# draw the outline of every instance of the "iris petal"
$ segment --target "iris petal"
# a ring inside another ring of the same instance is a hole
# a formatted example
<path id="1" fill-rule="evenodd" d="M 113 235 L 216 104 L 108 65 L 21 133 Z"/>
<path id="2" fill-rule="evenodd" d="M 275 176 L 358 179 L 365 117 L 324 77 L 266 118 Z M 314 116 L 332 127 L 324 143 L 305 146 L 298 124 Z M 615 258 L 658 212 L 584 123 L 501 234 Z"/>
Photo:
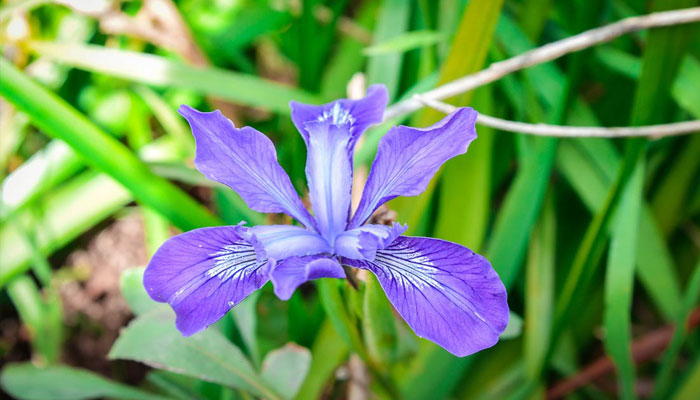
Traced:
<path id="1" fill-rule="evenodd" d="M 288 300 L 296 289 L 300 285 L 310 280 L 322 278 L 345 278 L 345 273 L 341 265 L 334 259 L 321 256 L 311 256 L 307 257 L 291 257 L 276 265 L 272 270 L 270 277 L 274 287 L 275 294 L 282 300 Z"/>
<path id="2" fill-rule="evenodd" d="M 357 140 L 368 126 L 381 121 L 388 97 L 385 87 L 380 85 L 370 86 L 366 98 L 358 100 L 343 99 L 323 105 L 312 105 L 290 102 L 293 122 L 304 139 L 307 146 L 307 159 L 306 172 L 312 206 L 319 231 L 332 247 L 337 235 L 345 230 L 350 213 L 353 165 L 352 160 L 354 148 Z"/>
<path id="3" fill-rule="evenodd" d="M 334 125 L 327 122 L 312 121 L 306 124 L 309 135 L 306 172 L 309 188 L 309 194 L 315 218 L 319 231 L 332 246 L 336 236 L 345 230 L 349 218 L 350 212 L 352 181 L 352 160 L 346 155 L 351 136 L 348 124 L 340 125 Z"/>
<path id="4" fill-rule="evenodd" d="M 357 100 L 342 99 L 322 105 L 310 105 L 291 101 L 290 106 L 292 113 L 292 121 L 308 145 L 309 133 L 305 124 L 311 121 L 326 121 L 332 124 L 340 125 L 349 123 L 351 135 L 348 149 L 351 155 L 357 140 L 366 129 L 371 125 L 382 121 L 384 111 L 388 101 L 388 93 L 384 85 L 373 85 L 368 88 L 367 94 L 364 98 Z"/>
<path id="5" fill-rule="evenodd" d="M 278 260 L 294 256 L 305 256 L 331 252 L 331 248 L 325 239 L 316 233 L 300 227 L 289 225 L 261 225 L 250 228 L 257 238 L 262 244 L 268 257 Z"/>
<path id="6" fill-rule="evenodd" d="M 390 245 L 393 241 L 407 229 L 407 225 L 402 225 L 394 222 L 393 226 L 379 225 L 369 224 L 344 232 L 337 237 L 335 244 L 335 253 L 340 256 L 344 257 L 371 261 L 375 258 L 377 250 L 383 249 Z"/>
<path id="7" fill-rule="evenodd" d="M 507 325 L 509 316 L 506 289 L 487 260 L 463 246 L 437 239 L 400 236 L 385 250 L 378 250 L 374 261 L 342 260 L 349 265 L 370 270 L 375 274 L 391 302 L 415 333 L 438 344 L 456 356 L 465 356 L 494 345 Z"/>
<path id="8" fill-rule="evenodd" d="M 166 241 L 153 256 L 144 273 L 144 285 L 150 297 L 156 301 L 169 303 L 177 315 L 176 325 L 183 335 L 188 336 L 202 330 L 222 317 L 230 309 L 254 291 L 262 287 L 268 280 L 268 273 L 271 266 L 261 246 L 244 226 L 225 226 L 198 229 L 175 236 Z"/>
<path id="9" fill-rule="evenodd" d="M 470 108 L 460 108 L 430 127 L 422 129 L 399 126 L 391 129 L 380 141 L 377 154 L 371 169 L 359 206 L 348 227 L 351 229 L 362 225 L 380 205 L 398 196 L 416 196 L 424 191 L 432 177 L 444 162 L 457 155 L 465 153 L 470 142 L 476 138 L 475 124 L 477 112 Z"/>
<path id="10" fill-rule="evenodd" d="M 293 217 L 309 228 L 314 229 L 313 220 L 305 208 L 286 173 L 278 163 L 274 145 L 265 135 L 250 127 L 235 128 L 232 122 L 226 118 L 218 111 L 207 113 L 198 111 L 183 104 L 178 111 L 189 123 L 196 141 L 196 149 L 195 166 L 208 178 L 226 185 L 235 190 L 252 209 L 262 212 L 274 213 L 283 212 Z"/>

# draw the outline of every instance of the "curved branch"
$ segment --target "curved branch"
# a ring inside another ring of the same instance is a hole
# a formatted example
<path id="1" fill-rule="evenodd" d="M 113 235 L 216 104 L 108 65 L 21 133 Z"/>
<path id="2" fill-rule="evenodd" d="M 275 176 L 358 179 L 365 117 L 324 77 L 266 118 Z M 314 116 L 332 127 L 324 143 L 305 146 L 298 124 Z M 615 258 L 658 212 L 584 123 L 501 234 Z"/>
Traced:
<path id="1" fill-rule="evenodd" d="M 505 131 L 541 136 L 569 138 L 576 137 L 596 137 L 607 138 L 630 137 L 647 137 L 656 138 L 700 132 L 700 120 L 696 120 L 658 125 L 631 127 L 594 127 L 568 126 L 541 124 L 535 124 L 506 120 L 479 113 L 476 123 Z M 428 99 L 420 95 L 414 95 L 414 99 L 422 104 L 442 112 L 447 113 L 454 111 L 457 107 L 440 101 Z"/>
<path id="2" fill-rule="evenodd" d="M 586 31 L 576 35 L 554 42 L 502 61 L 494 63 L 482 71 L 463 77 L 422 94 L 427 99 L 438 100 L 456 96 L 495 81 L 513 72 L 532 66 L 553 60 L 567 54 L 609 41 L 627 33 L 644 29 L 690 23 L 700 21 L 700 7 L 694 7 L 627 18 L 612 24 Z M 423 103 L 414 98 L 399 102 L 391 106 L 386 110 L 384 120 L 388 120 L 414 111 L 422 107 Z"/>

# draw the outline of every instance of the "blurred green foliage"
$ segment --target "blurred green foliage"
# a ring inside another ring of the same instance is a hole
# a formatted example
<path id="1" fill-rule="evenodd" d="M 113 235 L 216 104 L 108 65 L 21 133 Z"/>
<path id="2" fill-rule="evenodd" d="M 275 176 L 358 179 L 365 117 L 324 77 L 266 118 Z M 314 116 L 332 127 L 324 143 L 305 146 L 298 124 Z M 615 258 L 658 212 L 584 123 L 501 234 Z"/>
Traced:
<path id="1" fill-rule="evenodd" d="M 393 200 L 389 205 L 416 235 L 428 235 L 458 242 L 486 255 L 507 285 L 513 324 L 497 346 L 461 360 L 430 342 L 417 338 L 395 313 L 372 276 L 356 290 L 346 282 L 325 279 L 306 286 L 285 303 L 276 299 L 269 287 L 247 299 L 207 332 L 185 339 L 175 330 L 169 309 L 150 300 L 141 286 L 142 268 L 128 270 L 121 278 L 120 289 L 135 317 L 113 345 L 109 358 L 135 360 L 152 367 L 140 382 L 127 384 L 118 370 L 108 379 L 89 371 L 65 366 L 68 329 L 58 288 L 66 281 L 65 249 L 81 248 L 104 223 L 133 214 L 142 215 L 145 253 L 150 254 L 175 231 L 216 224 L 265 223 L 273 220 L 249 209 L 235 192 L 205 179 L 191 166 L 195 143 L 175 110 L 183 102 L 202 110 L 221 108 L 238 125 L 252 125 L 274 139 L 280 161 L 303 196 L 305 148 L 289 119 L 288 100 L 319 103 L 343 96 L 353 74 L 364 73 L 367 83 L 385 83 L 394 102 L 550 42 L 633 15 L 700 5 L 698 0 L 607 0 L 554 2 L 550 0 L 297 0 L 194 0 L 90 1 L 3 0 L 0 10 L 0 175 L 0 310 L 2 319 L 20 319 L 31 348 L 22 363 L 3 366 L 0 382 L 7 393 L 21 399 L 129 398 L 334 399 L 369 390 L 371 398 L 492 399 L 543 398 L 548 394 L 579 398 L 696 398 L 700 373 L 699 295 L 700 284 L 700 135 L 647 139 L 569 139 L 535 138 L 478 126 L 479 138 L 466 154 L 450 161 L 421 197 Z M 700 118 L 700 34 L 696 24 L 633 33 L 549 63 L 527 69 L 448 101 L 506 119 L 569 125 L 612 126 L 645 125 Z M 441 117 L 436 110 L 423 110 L 371 129 L 357 150 L 356 167 L 367 170 L 379 140 L 391 124 L 428 125 Z M 613 365 L 604 373 L 569 387 L 574 376 L 605 355 Z M 0 358 L 18 350 L 19 343 L 0 338 Z M 648 347 L 649 338 L 663 337 L 664 347 Z"/>

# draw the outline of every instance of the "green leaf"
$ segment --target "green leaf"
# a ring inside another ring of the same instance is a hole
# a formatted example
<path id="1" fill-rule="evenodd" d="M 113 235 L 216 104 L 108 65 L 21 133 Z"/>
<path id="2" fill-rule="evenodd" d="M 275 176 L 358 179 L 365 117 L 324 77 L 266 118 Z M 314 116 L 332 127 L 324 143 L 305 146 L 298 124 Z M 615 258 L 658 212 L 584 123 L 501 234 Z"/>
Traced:
<path id="1" fill-rule="evenodd" d="M 139 316 L 124 329 L 110 351 L 108 359 L 124 359 L 138 361 L 153 367 L 196 377 L 205 381 L 241 389 L 257 395 L 272 399 L 280 399 L 279 395 L 260 377 L 241 351 L 214 329 L 208 329 L 190 337 L 185 337 L 175 328 L 174 316 L 170 310 L 155 310 L 155 311 Z"/>
<path id="2" fill-rule="evenodd" d="M 281 348 L 270 352 L 266 355 L 262 365 L 262 378 L 285 399 L 292 399 L 298 391 L 308 372 L 311 362 L 311 354 L 307 348 L 290 343 Z"/>
<path id="3" fill-rule="evenodd" d="M 700 391 L 700 356 L 696 356 L 696 358 L 688 369 L 681 386 L 677 389 L 672 398 L 674 400 L 694 400 Z"/>
<path id="4" fill-rule="evenodd" d="M 535 138 L 533 150 L 526 158 L 524 164 L 518 171 L 513 183 L 509 189 L 501 209 L 497 215 L 486 256 L 500 276 L 507 288 L 511 287 L 518 275 L 521 264 L 526 252 L 530 229 L 534 224 L 539 213 L 549 181 L 549 176 L 556 153 L 557 140 L 550 138 Z"/>
<path id="5" fill-rule="evenodd" d="M 325 385 L 332 380 L 333 374 L 337 368 L 346 358 L 348 354 L 348 349 L 344 340 L 340 337 L 330 321 L 327 318 L 322 325 L 312 347 L 311 365 L 305 379 L 300 388 L 295 398 L 296 400 L 315 399 L 321 398 L 321 394 Z"/>
<path id="6" fill-rule="evenodd" d="M 61 140 L 52 140 L 49 144 L 34 154 L 2 181 L 2 186 L 0 190 L 0 221 L 5 221 L 14 212 L 28 202 L 67 179 L 78 171 L 84 166 L 82 159 L 67 145 Z"/>
<path id="7" fill-rule="evenodd" d="M 156 302 L 149 297 L 143 284 L 143 276 L 145 269 L 144 267 L 126 269 L 121 273 L 120 280 L 120 290 L 131 310 L 137 316 L 148 313 L 156 309 L 164 307 L 162 304 Z"/>
<path id="8" fill-rule="evenodd" d="M 633 293 L 635 259 L 638 236 L 638 228 L 641 212 L 642 194 L 644 179 L 644 161 L 640 160 L 622 194 L 621 202 L 624 206 L 619 208 L 615 220 L 612 224 L 612 235 L 605 280 L 605 299 L 604 320 L 605 334 L 604 343 L 607 351 L 617 368 L 621 391 L 621 398 L 626 399 L 635 398 L 635 369 L 630 349 L 631 337 L 631 323 L 630 319 Z"/>
<path id="9" fill-rule="evenodd" d="M 255 76 L 228 71 L 213 67 L 204 68 L 191 66 L 154 55 L 92 45 L 55 43 L 51 42 L 30 42 L 29 46 L 31 50 L 40 55 L 70 66 L 159 87 L 188 89 L 246 105 L 264 107 L 276 112 L 289 115 L 290 111 L 288 104 L 291 99 L 306 103 L 320 103 L 319 99 L 303 91 L 259 78 Z"/>
<path id="10" fill-rule="evenodd" d="M 444 84 L 481 69 L 485 61 L 502 6 L 502 0 L 475 0 L 469 2 L 462 16 L 459 26 L 450 46 L 450 51 L 440 70 L 438 85 Z M 409 225 L 409 231 L 420 226 L 419 221 L 425 215 L 442 172 L 438 171 L 426 190 L 420 196 L 407 198 L 401 197 L 390 202 L 389 207 L 397 211 L 402 217 L 402 221 Z M 445 115 L 438 111 L 431 109 L 426 109 L 418 115 L 418 126 L 427 126 L 442 119 Z M 443 167 L 444 172 L 453 169 L 462 173 L 465 161 L 459 162 L 460 158 L 470 157 L 468 153 L 448 162 Z M 458 106 L 465 106 L 470 104 L 473 92 L 469 92 L 446 100 Z M 441 210 L 445 213 L 449 213 L 453 210 Z M 446 186 L 455 182 L 447 181 Z M 457 185 L 462 186 L 458 180 Z"/>
<path id="11" fill-rule="evenodd" d="M 681 65 L 678 75 L 673 85 L 672 92 L 673 97 L 680 106 L 687 110 L 697 118 L 700 118 L 700 61 L 689 54 L 685 57 L 684 61 Z"/>
<path id="12" fill-rule="evenodd" d="M 324 309 L 329 319 L 339 335 L 345 341 L 349 348 L 358 354 L 366 362 L 369 358 L 367 352 L 361 339 L 353 317 L 346 308 L 340 289 L 341 282 L 335 279 L 319 279 L 317 283 L 320 299 Z"/>
<path id="13" fill-rule="evenodd" d="M 13 217 L 15 223 L 5 223 L 0 228 L 0 288 L 12 278 L 26 271 L 37 248 L 44 254 L 49 254 L 67 244 L 76 237 L 125 205 L 132 199 L 129 193 L 120 185 L 106 175 L 86 172 L 48 195 L 36 208 L 42 211 L 38 214 L 27 208 Z M 37 227 L 30 234 L 34 235 L 36 246 L 31 246 L 26 239 L 26 231 L 29 227 Z M 21 226 L 24 230 L 17 229 Z"/>
<path id="14" fill-rule="evenodd" d="M 230 313 L 241 335 L 243 341 L 253 362 L 256 366 L 260 366 L 260 356 L 256 332 L 257 326 L 257 313 L 256 309 L 258 300 L 262 291 L 255 291 L 232 309 Z"/>
<path id="15" fill-rule="evenodd" d="M 525 372 L 529 380 L 536 381 L 540 380 L 539 373 L 542 368 L 550 338 L 554 296 L 556 241 L 556 219 L 553 194 L 550 192 L 546 198 L 540 218 L 535 226 L 531 237 L 526 265 L 525 278 L 525 329 L 523 347 Z"/>
<path id="16" fill-rule="evenodd" d="M 406 32 L 387 40 L 372 45 L 363 50 L 363 54 L 367 56 L 375 56 L 394 53 L 401 53 L 418 48 L 433 45 L 445 41 L 446 37 L 443 33 L 427 30 Z"/>
<path id="17" fill-rule="evenodd" d="M 380 43 L 399 36 L 407 30 L 408 26 L 413 2 L 401 0 L 385 0 L 380 7 L 379 13 L 373 34 L 373 43 Z M 395 99 L 398 92 L 402 66 L 402 54 L 385 54 L 379 56 L 373 57 L 368 60 L 367 69 L 367 79 L 369 84 L 380 83 L 386 85 L 390 99 Z"/>
<path id="18" fill-rule="evenodd" d="M 521 336 L 523 329 L 523 318 L 517 314 L 511 311 L 509 315 L 509 321 L 507 326 L 505 330 L 501 334 L 499 338 L 500 340 L 504 340 L 513 339 Z"/>
<path id="19" fill-rule="evenodd" d="M 459 26 L 450 46 L 450 50 L 440 70 L 438 84 L 443 84 L 479 70 L 484 64 L 502 8 L 502 0 L 471 0 L 462 14 Z M 458 359 L 432 343 L 422 345 L 407 374 L 401 377 L 399 384 L 401 394 L 405 399 L 442 398 L 448 395 L 459 381 L 463 372 L 469 365 L 468 359 Z M 389 203 L 390 208 L 396 210 L 403 222 L 408 223 L 410 229 L 420 228 L 420 221 L 429 215 L 429 207 L 433 198 L 440 173 L 438 172 L 422 195 L 411 198 L 397 198 Z M 444 117 L 442 113 L 432 110 L 427 110 L 419 114 L 419 126 L 429 125 Z M 460 106 L 468 105 L 471 99 L 471 92 L 449 100 Z M 452 169 L 452 162 L 447 162 L 442 170 Z M 459 14 L 458 4 L 452 4 L 453 8 L 452 12 Z M 424 372 L 430 367 L 430 373 Z"/>
<path id="20" fill-rule="evenodd" d="M 477 252 L 481 251 L 491 217 L 492 203 L 491 189 L 493 152 L 496 132 L 490 128 L 479 126 L 477 130 L 478 138 L 470 144 L 467 154 L 451 160 L 449 164 L 445 166 L 441 175 L 442 183 L 439 187 L 438 204 L 438 214 L 435 221 L 434 236 L 461 244 Z M 481 112 L 490 114 L 494 111 L 492 90 L 487 87 L 476 92 L 474 100 L 474 107 Z"/>
<path id="21" fill-rule="evenodd" d="M 76 400 L 108 397 L 135 400 L 161 400 L 167 398 L 119 383 L 111 381 L 92 372 L 85 370 L 63 366 L 52 366 L 43 368 L 37 367 L 29 363 L 9 364 L 3 368 L 0 380 L 3 389 L 8 393 L 18 399 L 25 400 Z"/>
<path id="22" fill-rule="evenodd" d="M 653 395 L 653 399 L 658 400 L 666 398 L 674 371 L 673 369 L 681 350 L 683 343 L 687 339 L 689 332 L 685 327 L 691 313 L 697 305 L 700 298 L 700 260 L 694 270 L 691 276 L 683 298 L 683 306 L 678 315 L 675 321 L 675 327 L 673 336 L 666 351 L 663 356 L 661 366 L 656 376 Z"/>
<path id="23" fill-rule="evenodd" d="M 219 225 L 220 221 L 180 189 L 154 174 L 131 152 L 122 144 L 97 127 L 70 105 L 54 94 L 33 81 L 2 57 L 0 63 L 3 73 L 0 77 L 0 93 L 9 101 L 27 113 L 36 125 L 46 133 L 66 141 L 78 154 L 82 155 L 87 163 L 105 172 L 126 187 L 138 201 L 155 209 L 172 221 L 175 225 L 184 230 L 188 230 L 209 225 Z M 139 66 L 139 70 L 146 70 L 146 66 Z M 132 65 L 127 63 L 114 65 Z"/>
<path id="24" fill-rule="evenodd" d="M 397 334 L 396 321 L 393 313 L 393 309 L 376 277 L 372 274 L 367 274 L 365 286 L 363 306 L 363 320 L 362 318 L 364 338 L 370 357 L 377 361 L 379 365 L 387 368 L 396 357 L 397 347 Z"/>
<path id="25" fill-rule="evenodd" d="M 45 363 L 52 364 L 57 362 L 60 356 L 63 339 L 63 328 L 61 299 L 51 288 L 47 289 L 48 298 L 45 300 L 36 284 L 30 276 L 23 275 L 15 278 L 7 284 L 7 292 L 21 319 L 28 329 L 32 346 L 35 352 L 35 356 Z"/>

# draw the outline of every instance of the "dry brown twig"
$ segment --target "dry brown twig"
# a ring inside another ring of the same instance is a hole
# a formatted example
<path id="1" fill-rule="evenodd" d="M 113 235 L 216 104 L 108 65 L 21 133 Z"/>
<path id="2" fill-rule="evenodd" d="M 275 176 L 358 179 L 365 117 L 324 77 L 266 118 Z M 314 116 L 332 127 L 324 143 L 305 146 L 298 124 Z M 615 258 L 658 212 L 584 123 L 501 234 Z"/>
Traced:
<path id="1" fill-rule="evenodd" d="M 511 73 L 558 58 L 567 54 L 609 41 L 624 34 L 644 29 L 690 23 L 700 21 L 700 6 L 627 18 L 615 23 L 583 32 L 577 35 L 551 43 L 506 60 L 494 63 L 482 71 L 463 77 L 434 89 L 397 103 L 388 108 L 384 117 L 385 121 L 404 115 L 419 109 L 426 105 L 444 112 L 451 112 L 455 107 L 439 100 L 467 92 L 495 81 Z M 477 123 L 507 131 L 544 136 L 573 137 L 618 137 L 641 136 L 658 137 L 684 134 L 700 131 L 700 120 L 654 126 L 609 128 L 599 127 L 573 127 L 525 123 L 505 120 L 481 114 Z"/>
<path id="2" fill-rule="evenodd" d="M 700 131 L 700 120 L 695 120 L 668 124 L 634 127 L 595 127 L 567 126 L 543 124 L 533 124 L 506 120 L 483 114 L 479 114 L 476 123 L 505 131 L 541 136 L 570 138 L 575 137 L 600 137 L 605 138 L 628 137 L 662 137 L 687 134 Z M 420 95 L 415 95 L 416 99 L 427 106 L 448 114 L 458 108 L 455 106 L 435 100 L 427 99 Z"/>
<path id="3" fill-rule="evenodd" d="M 556 399 L 564 397 L 598 378 L 614 372 L 615 369 L 614 364 L 609 357 L 603 356 L 590 364 L 572 376 L 556 384 L 547 391 L 547 399 Z M 651 332 L 632 342 L 631 347 L 632 357 L 636 365 L 655 358 L 664 352 L 668 346 L 673 336 L 676 327 L 669 325 Z M 696 328 L 700 323 L 700 307 L 696 307 L 688 317 L 685 329 L 689 332 Z"/>
<path id="4" fill-rule="evenodd" d="M 424 99 L 439 100 L 449 98 L 472 90 L 490 83 L 519 70 L 553 60 L 568 54 L 602 43 L 610 41 L 624 34 L 644 29 L 684 24 L 700 21 L 700 7 L 694 7 L 627 18 L 612 24 L 589 30 L 573 36 L 545 45 L 511 58 L 491 64 L 488 68 L 473 74 L 468 75 L 429 91 L 421 94 Z M 385 114 L 385 121 L 414 111 L 422 107 L 423 103 L 417 99 L 411 98 L 395 104 L 388 108 Z"/>

